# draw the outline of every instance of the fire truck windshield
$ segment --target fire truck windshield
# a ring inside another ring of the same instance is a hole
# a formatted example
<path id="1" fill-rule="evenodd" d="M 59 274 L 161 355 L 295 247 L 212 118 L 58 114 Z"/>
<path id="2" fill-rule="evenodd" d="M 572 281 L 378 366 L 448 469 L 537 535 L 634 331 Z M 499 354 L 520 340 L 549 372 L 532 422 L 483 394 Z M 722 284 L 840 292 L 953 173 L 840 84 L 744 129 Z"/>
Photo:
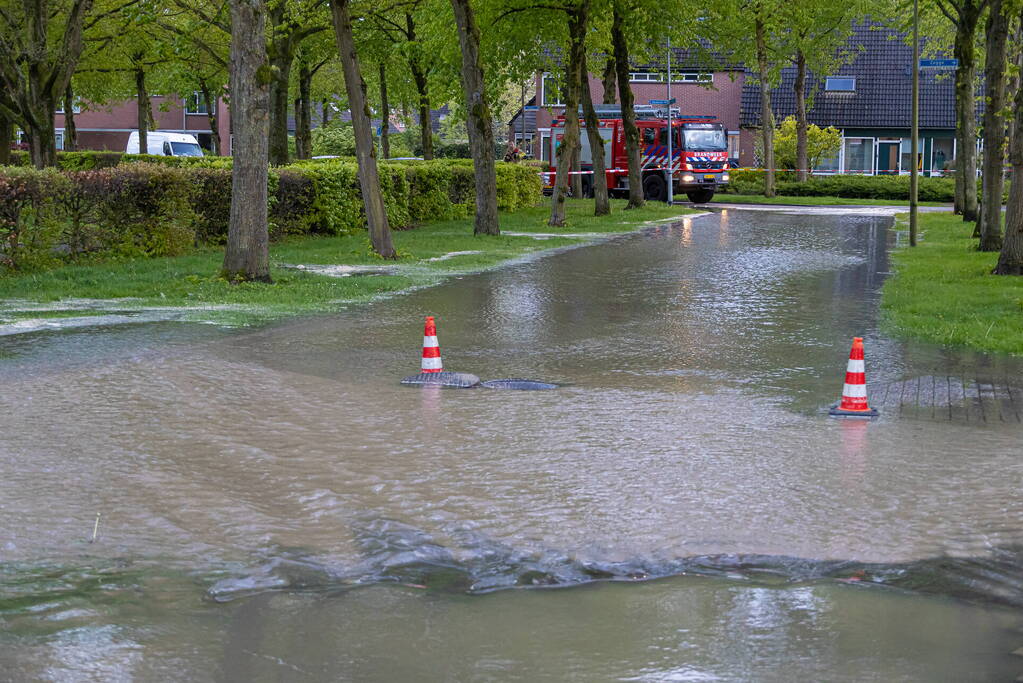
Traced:
<path id="1" fill-rule="evenodd" d="M 684 133 L 685 149 L 696 151 L 721 151 L 727 149 L 727 141 L 724 131 L 719 129 L 685 129 Z"/>

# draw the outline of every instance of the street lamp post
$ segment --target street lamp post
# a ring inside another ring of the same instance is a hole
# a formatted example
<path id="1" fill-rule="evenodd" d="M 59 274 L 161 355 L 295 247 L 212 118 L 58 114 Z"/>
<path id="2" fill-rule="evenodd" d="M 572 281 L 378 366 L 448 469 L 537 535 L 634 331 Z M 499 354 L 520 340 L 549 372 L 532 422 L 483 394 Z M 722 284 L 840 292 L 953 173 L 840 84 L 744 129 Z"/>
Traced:
<path id="1" fill-rule="evenodd" d="M 919 0 L 914 0 L 913 27 L 913 51 L 911 120 L 912 118 L 911 137 L 910 210 L 909 238 L 911 247 L 915 247 L 917 243 L 918 213 L 919 139 L 919 82 L 920 62 L 919 35 Z"/>
<path id="2" fill-rule="evenodd" d="M 669 206 L 673 204 L 673 183 L 674 169 L 672 145 L 673 141 L 672 116 L 671 69 L 671 50 L 670 35 L 667 39 L 667 115 L 667 156 L 668 160 L 667 183 L 667 203 Z"/>

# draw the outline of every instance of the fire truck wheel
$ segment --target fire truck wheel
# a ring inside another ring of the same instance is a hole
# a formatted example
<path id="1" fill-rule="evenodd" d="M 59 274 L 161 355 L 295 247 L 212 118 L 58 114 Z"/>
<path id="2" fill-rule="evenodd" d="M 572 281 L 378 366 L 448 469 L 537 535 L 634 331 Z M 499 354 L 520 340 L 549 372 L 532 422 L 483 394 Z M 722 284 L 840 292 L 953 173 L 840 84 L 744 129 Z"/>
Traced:
<path id="1" fill-rule="evenodd" d="M 666 183 L 662 176 L 654 174 L 649 174 L 643 181 L 644 198 L 651 201 L 666 201 Z"/>
<path id="2" fill-rule="evenodd" d="M 594 196 L 593 180 L 589 177 L 584 177 L 582 180 L 582 197 L 588 199 L 593 198 Z"/>
<path id="3" fill-rule="evenodd" d="M 687 192 L 687 196 L 692 203 L 707 203 L 714 197 L 714 190 L 704 189 L 700 189 Z"/>

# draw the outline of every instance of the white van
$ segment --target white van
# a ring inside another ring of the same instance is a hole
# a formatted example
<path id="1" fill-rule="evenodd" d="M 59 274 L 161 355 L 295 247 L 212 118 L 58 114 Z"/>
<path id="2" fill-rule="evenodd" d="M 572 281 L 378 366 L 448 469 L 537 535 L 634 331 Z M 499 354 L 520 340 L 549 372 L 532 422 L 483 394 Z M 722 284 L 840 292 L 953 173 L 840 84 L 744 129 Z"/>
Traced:
<path id="1" fill-rule="evenodd" d="M 152 155 L 202 157 L 203 152 L 196 138 L 190 134 L 156 131 L 152 131 L 147 133 L 147 145 L 148 151 L 140 153 L 147 153 Z M 130 134 L 126 149 L 126 154 L 139 154 L 139 131 L 134 131 Z"/>

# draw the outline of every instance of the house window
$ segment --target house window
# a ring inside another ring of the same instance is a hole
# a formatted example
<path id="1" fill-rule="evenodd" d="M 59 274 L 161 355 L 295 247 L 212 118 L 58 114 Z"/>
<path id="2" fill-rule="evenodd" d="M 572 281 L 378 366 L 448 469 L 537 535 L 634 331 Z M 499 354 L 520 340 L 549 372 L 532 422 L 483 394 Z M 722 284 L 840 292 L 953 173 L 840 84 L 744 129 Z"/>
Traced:
<path id="1" fill-rule="evenodd" d="M 672 74 L 672 83 L 709 83 L 713 82 L 713 74 L 709 73 L 693 72 L 678 72 Z M 665 73 L 661 72 L 632 72 L 630 75 L 630 82 L 637 82 L 661 83 L 665 82 Z"/>
<path id="2" fill-rule="evenodd" d="M 672 76 L 674 82 L 689 83 L 709 83 L 713 82 L 713 74 L 709 73 L 691 72 L 683 72 Z"/>
<path id="3" fill-rule="evenodd" d="M 55 131 L 55 148 L 58 150 L 64 150 L 64 131 Z"/>
<path id="4" fill-rule="evenodd" d="M 208 114 L 208 109 L 205 100 L 200 92 L 193 92 L 185 101 L 186 114 Z"/>
<path id="5" fill-rule="evenodd" d="M 548 73 L 544 73 L 541 80 L 541 104 L 546 107 L 557 106 L 563 106 L 561 99 L 561 86 L 555 77 Z"/>
<path id="6" fill-rule="evenodd" d="M 739 145 L 740 137 L 739 133 L 730 133 L 728 135 L 727 146 L 730 163 L 737 163 L 740 156 Z"/>
<path id="7" fill-rule="evenodd" d="M 845 138 L 843 146 L 844 160 L 844 171 L 850 173 L 873 174 L 874 150 L 874 138 Z"/>
<path id="8" fill-rule="evenodd" d="M 82 110 L 79 98 L 75 98 L 72 107 L 72 113 L 77 114 L 81 113 Z M 57 108 L 55 112 L 57 114 L 64 114 L 64 103 L 62 99 Z"/>
<path id="9" fill-rule="evenodd" d="M 829 92 L 855 92 L 855 85 L 856 81 L 855 77 L 841 77 L 826 77 L 825 90 Z"/>
<path id="10" fill-rule="evenodd" d="M 934 174 L 938 175 L 942 175 L 949 170 L 954 159 L 954 140 L 950 138 L 934 138 L 932 144 L 931 169 Z"/>
<path id="11" fill-rule="evenodd" d="M 630 82 L 651 82 L 658 83 L 663 82 L 663 74 L 656 72 L 632 72 L 630 75 Z"/>
<path id="12" fill-rule="evenodd" d="M 902 138 L 900 148 L 901 164 L 900 168 L 902 172 L 911 173 L 912 164 L 911 145 L 913 140 L 906 138 Z M 917 167 L 920 172 L 924 172 L 923 163 L 923 156 L 924 148 L 923 139 L 921 138 L 918 144 L 917 157 Z"/>
<path id="13" fill-rule="evenodd" d="M 550 148 L 550 142 L 551 134 L 549 130 L 540 132 L 540 158 L 545 161 L 551 161 Z"/>
<path id="14" fill-rule="evenodd" d="M 832 156 L 819 159 L 815 167 L 812 169 L 814 173 L 835 173 L 839 171 L 840 167 L 840 153 L 838 151 Z"/>
<path id="15" fill-rule="evenodd" d="M 524 137 L 521 132 L 516 132 L 514 136 L 515 143 L 516 145 L 526 158 L 533 158 L 533 133 L 527 133 Z"/>

